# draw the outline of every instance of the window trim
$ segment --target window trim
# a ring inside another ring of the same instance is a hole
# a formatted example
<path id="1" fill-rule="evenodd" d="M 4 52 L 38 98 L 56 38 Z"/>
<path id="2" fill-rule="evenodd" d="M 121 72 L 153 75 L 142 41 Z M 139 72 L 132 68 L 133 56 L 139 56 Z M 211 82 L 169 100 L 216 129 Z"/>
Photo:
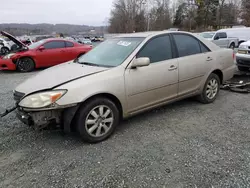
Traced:
<path id="1" fill-rule="evenodd" d="M 64 41 L 60 40 L 55 40 L 51 41 L 48 41 L 41 45 L 42 46 L 46 47 L 44 45 L 51 42 L 63 42 L 64 43 L 64 47 L 62 48 L 52 48 L 46 49 L 45 47 L 45 50 L 60 49 L 66 48 L 66 43 Z"/>
<path id="2" fill-rule="evenodd" d="M 225 32 L 218 32 L 218 34 L 219 38 L 224 39 L 228 38 L 227 35 L 227 33 Z M 227 36 L 225 38 L 221 38 L 220 35 L 221 34 L 225 34 Z"/>
<path id="3" fill-rule="evenodd" d="M 177 53 L 177 58 L 187 57 L 190 56 L 195 55 L 211 52 L 211 50 L 200 40 L 194 36 L 190 34 L 186 33 L 170 33 L 171 36 L 172 34 L 173 42 L 175 47 L 176 55 Z M 196 54 L 188 55 L 188 56 L 184 56 L 180 57 L 176 42 L 174 38 L 174 35 L 185 35 L 190 37 L 194 39 L 198 42 L 200 50 L 200 53 Z M 202 52 L 201 47 L 201 43 L 206 49 L 207 47 L 208 52 Z"/>
<path id="4" fill-rule="evenodd" d="M 172 54 L 172 58 L 167 60 L 171 60 L 177 58 L 176 54 L 177 55 L 175 51 L 174 53 L 175 49 L 173 47 L 173 42 L 171 38 L 171 36 L 168 32 L 168 34 L 161 34 L 153 37 L 148 40 L 140 49 L 136 54 L 134 58 L 132 59 L 137 58 L 137 56 L 145 47 L 149 42 L 155 39 L 160 37 L 169 36 L 171 46 Z M 158 63 L 157 62 L 151 63 L 150 61 L 150 64 Z M 132 61 L 129 63 L 130 64 Z M 165 61 L 167 61 L 166 59 Z"/>

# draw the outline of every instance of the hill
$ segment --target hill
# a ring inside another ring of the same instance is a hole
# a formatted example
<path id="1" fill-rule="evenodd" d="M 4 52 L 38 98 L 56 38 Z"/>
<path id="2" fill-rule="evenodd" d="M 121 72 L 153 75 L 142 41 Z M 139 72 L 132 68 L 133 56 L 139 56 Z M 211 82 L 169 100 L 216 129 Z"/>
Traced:
<path id="1" fill-rule="evenodd" d="M 96 27 L 92 26 L 82 25 L 60 24 L 50 24 L 44 23 L 40 24 L 14 23 L 10 23 L 6 24 L 0 24 L 0 30 L 3 30 L 17 36 L 24 35 L 31 35 L 29 34 L 35 35 L 39 35 L 57 33 L 62 33 L 66 35 L 73 35 L 81 33 L 87 33 L 91 31 L 89 30 L 95 30 L 96 33 L 101 34 L 105 32 L 105 27 L 103 26 Z"/>

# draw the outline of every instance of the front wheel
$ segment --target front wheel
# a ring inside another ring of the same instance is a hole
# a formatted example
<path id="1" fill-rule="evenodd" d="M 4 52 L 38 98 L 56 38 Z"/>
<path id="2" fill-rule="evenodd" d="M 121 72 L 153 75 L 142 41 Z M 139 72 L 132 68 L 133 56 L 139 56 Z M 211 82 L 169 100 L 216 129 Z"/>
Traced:
<path id="1" fill-rule="evenodd" d="M 17 65 L 16 66 L 18 71 L 21 72 L 29 72 L 33 71 L 35 67 L 35 63 L 34 63 L 33 59 L 32 59 L 28 57 L 23 57 L 25 58 L 21 58 L 17 61 Z"/>
<path id="2" fill-rule="evenodd" d="M 76 117 L 76 125 L 77 129 L 81 136 L 84 141 L 91 143 L 95 143 L 100 142 L 106 139 L 114 132 L 115 128 L 119 123 L 119 112 L 115 104 L 110 100 L 106 98 L 96 98 L 89 101 L 83 105 L 82 106 L 79 110 Z"/>
<path id="3" fill-rule="evenodd" d="M 9 53 L 10 50 L 6 47 L 2 47 L 1 50 L 1 54 L 5 55 Z"/>
<path id="4" fill-rule="evenodd" d="M 199 101 L 205 104 L 211 103 L 214 102 L 218 95 L 220 88 L 220 80 L 217 74 L 212 73 L 208 78 L 204 86 L 203 92 L 198 97 Z"/>

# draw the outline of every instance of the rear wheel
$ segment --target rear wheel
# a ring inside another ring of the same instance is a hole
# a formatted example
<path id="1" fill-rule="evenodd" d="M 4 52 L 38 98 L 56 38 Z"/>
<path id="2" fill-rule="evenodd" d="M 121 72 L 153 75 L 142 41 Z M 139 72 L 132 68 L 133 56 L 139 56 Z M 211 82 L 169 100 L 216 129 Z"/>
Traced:
<path id="1" fill-rule="evenodd" d="M 34 70 L 35 68 L 35 62 L 33 61 L 34 60 L 28 57 L 23 57 L 25 58 L 21 58 L 17 61 L 17 65 L 16 66 L 18 71 L 21 72 L 30 72 Z"/>
<path id="2" fill-rule="evenodd" d="M 211 103 L 214 102 L 218 95 L 220 88 L 220 80 L 217 74 L 212 73 L 208 78 L 206 82 L 202 93 L 198 97 L 199 101 L 205 104 Z"/>
<path id="3" fill-rule="evenodd" d="M 245 71 L 243 72 L 249 71 L 249 68 L 247 67 L 238 66 L 238 69 L 241 71 Z"/>
<path id="4" fill-rule="evenodd" d="M 83 140 L 90 143 L 94 143 L 102 141 L 108 138 L 114 131 L 116 126 L 118 125 L 120 117 L 119 116 L 119 112 L 115 104 L 110 100 L 106 98 L 96 98 L 94 99 L 89 101 L 80 108 L 77 114 L 76 119 L 76 125 L 77 129 L 81 136 Z"/>

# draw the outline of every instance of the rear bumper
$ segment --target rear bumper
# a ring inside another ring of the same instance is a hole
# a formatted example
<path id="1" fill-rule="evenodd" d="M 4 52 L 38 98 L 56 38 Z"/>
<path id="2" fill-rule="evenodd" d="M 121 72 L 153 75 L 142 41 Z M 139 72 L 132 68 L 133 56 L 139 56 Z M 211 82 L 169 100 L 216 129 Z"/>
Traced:
<path id="1" fill-rule="evenodd" d="M 237 66 L 248 67 L 250 68 L 250 54 L 241 54 L 237 53 L 236 56 L 236 58 Z"/>
<path id="2" fill-rule="evenodd" d="M 234 75 L 237 70 L 235 63 L 234 66 L 233 64 L 230 68 L 229 66 L 228 68 L 223 70 L 223 82 L 230 80 L 232 78 L 233 78 Z"/>
<path id="3" fill-rule="evenodd" d="M 16 66 L 12 61 L 11 59 L 5 59 L 7 60 L 4 59 L 0 59 L 0 70 L 16 70 Z"/>

